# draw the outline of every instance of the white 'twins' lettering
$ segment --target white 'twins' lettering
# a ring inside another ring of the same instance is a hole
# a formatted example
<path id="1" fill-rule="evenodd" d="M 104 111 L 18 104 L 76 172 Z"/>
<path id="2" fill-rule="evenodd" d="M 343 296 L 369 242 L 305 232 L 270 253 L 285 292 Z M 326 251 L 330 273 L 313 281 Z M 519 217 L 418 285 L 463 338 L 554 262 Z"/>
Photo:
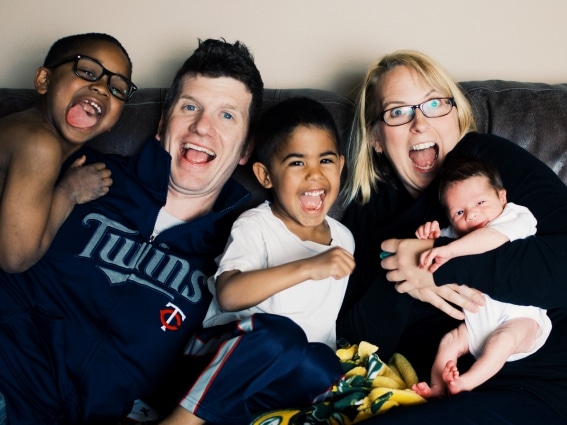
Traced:
<path id="1" fill-rule="evenodd" d="M 179 294 L 190 302 L 198 302 L 202 296 L 201 288 L 206 285 L 206 275 L 200 270 L 192 270 L 188 260 L 167 253 L 167 246 L 160 244 L 159 249 L 148 243 L 141 243 L 128 236 L 139 233 L 100 214 L 90 213 L 83 220 L 83 225 L 88 226 L 98 223 L 98 227 L 82 251 L 78 256 L 95 260 L 99 264 L 95 266 L 104 273 L 112 285 L 120 285 L 128 281 L 153 289 L 173 299 L 173 291 Z"/>

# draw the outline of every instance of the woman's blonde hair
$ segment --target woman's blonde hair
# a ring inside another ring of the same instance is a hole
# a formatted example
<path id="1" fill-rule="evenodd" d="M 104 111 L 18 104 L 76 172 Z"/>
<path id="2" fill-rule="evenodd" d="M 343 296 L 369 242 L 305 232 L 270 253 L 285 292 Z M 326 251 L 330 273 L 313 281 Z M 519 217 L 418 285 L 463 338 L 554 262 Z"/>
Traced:
<path id="1" fill-rule="evenodd" d="M 377 91 L 380 81 L 387 72 L 398 66 L 404 66 L 415 72 L 419 78 L 444 96 L 454 98 L 457 111 L 461 139 L 466 133 L 477 130 L 470 104 L 463 92 L 442 66 L 426 55 L 417 51 L 401 50 L 385 56 L 374 66 L 368 71 L 359 95 L 356 106 L 354 119 L 347 151 L 347 159 L 348 177 L 343 189 L 343 199 L 347 204 L 355 199 L 363 205 L 369 201 L 372 190 L 376 190 L 378 182 L 384 181 L 383 170 L 378 166 L 370 137 L 376 130 L 378 116 L 383 111 Z"/>

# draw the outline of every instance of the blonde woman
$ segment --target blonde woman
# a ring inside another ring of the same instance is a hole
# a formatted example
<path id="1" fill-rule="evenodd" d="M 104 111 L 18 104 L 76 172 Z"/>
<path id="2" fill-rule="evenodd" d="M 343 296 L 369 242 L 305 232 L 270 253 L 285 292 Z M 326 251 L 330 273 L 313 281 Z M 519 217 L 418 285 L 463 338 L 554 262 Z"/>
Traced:
<path id="1" fill-rule="evenodd" d="M 384 57 L 368 73 L 358 101 L 356 119 L 347 159 L 349 173 L 343 194 L 350 203 L 343 220 L 353 233 L 356 244 L 355 258 L 357 266 L 351 278 L 337 327 L 337 336 L 353 341 L 366 340 L 378 345 L 383 359 L 398 351 L 407 356 L 421 377 L 428 376 L 441 337 L 464 318 L 462 308 L 474 312 L 483 304 L 482 292 L 503 302 L 536 306 L 547 309 L 554 328 L 546 346 L 535 355 L 507 365 L 493 378 L 477 389 L 415 407 L 398 409 L 379 418 L 379 424 L 440 423 L 500 424 L 563 423 L 567 420 L 567 327 L 567 272 L 562 259 L 567 248 L 567 188 L 546 165 L 514 143 L 495 136 L 477 134 L 470 104 L 458 86 L 441 66 L 424 54 L 413 51 L 398 51 Z M 446 159 L 457 154 L 487 160 L 498 169 L 508 190 L 508 200 L 531 209 L 539 224 L 537 236 L 515 241 L 483 254 L 452 259 L 434 273 L 418 268 L 419 254 L 436 245 L 449 243 L 449 239 L 419 240 L 414 238 L 414 230 L 424 222 L 438 220 L 444 228 L 448 223 L 438 197 L 437 176 Z M 473 360 L 467 356 L 459 366 L 464 372 Z M 381 259 L 382 251 L 393 254 Z"/>

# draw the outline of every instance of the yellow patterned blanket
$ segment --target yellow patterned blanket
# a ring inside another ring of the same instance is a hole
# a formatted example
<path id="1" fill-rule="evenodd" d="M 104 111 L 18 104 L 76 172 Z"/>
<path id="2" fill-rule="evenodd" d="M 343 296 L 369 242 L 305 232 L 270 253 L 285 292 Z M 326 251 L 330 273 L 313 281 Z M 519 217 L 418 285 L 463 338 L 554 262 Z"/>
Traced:
<path id="1" fill-rule="evenodd" d="M 411 390 L 411 386 L 419 381 L 411 364 L 400 354 L 395 354 L 386 364 L 377 356 L 378 347 L 362 341 L 359 345 L 351 345 L 337 349 L 337 354 L 340 359 L 346 374 L 330 392 L 325 400 L 303 409 L 282 409 L 263 413 L 256 417 L 250 425 L 300 425 L 311 424 L 348 425 L 356 423 L 371 416 L 383 413 L 393 407 L 424 403 L 426 400 Z"/>

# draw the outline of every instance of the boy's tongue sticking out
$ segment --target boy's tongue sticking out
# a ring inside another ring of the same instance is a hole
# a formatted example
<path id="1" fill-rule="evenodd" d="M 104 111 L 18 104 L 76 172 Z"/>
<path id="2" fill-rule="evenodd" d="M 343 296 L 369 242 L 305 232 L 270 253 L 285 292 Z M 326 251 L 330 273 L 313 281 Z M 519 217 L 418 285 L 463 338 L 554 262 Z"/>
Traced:
<path id="1" fill-rule="evenodd" d="M 90 102 L 81 102 L 76 104 L 70 108 L 67 114 L 67 123 L 73 127 L 86 129 L 91 127 L 95 125 L 100 117 L 101 112 L 99 107 L 95 104 Z"/>

